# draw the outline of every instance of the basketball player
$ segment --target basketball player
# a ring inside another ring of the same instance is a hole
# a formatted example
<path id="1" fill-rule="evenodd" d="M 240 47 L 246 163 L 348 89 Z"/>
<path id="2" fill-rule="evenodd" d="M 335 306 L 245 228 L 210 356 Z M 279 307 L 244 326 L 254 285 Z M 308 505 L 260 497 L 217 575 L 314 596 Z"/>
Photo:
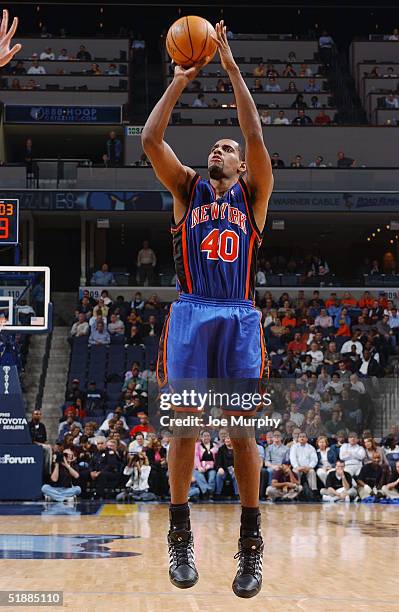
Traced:
<path id="1" fill-rule="evenodd" d="M 202 179 L 190 168 L 182 164 L 164 139 L 164 134 L 174 107 L 189 82 L 196 77 L 202 65 L 193 66 L 188 69 L 176 66 L 173 80 L 149 116 L 142 134 L 142 144 L 158 178 L 172 194 L 174 201 L 172 230 L 175 264 L 180 292 L 179 299 L 172 306 L 164 327 L 157 370 L 161 386 L 168 380 L 195 378 L 234 379 L 259 379 L 262 372 L 264 352 L 259 313 L 253 305 L 257 253 L 261 242 L 273 180 L 270 157 L 264 145 L 261 125 L 256 106 L 233 57 L 226 35 L 226 28 L 223 21 L 216 25 L 216 42 L 223 67 L 233 86 L 239 122 L 245 141 L 245 154 L 238 143 L 230 139 L 217 140 L 212 146 L 208 159 L 209 180 Z M 255 437 L 237 437 L 232 439 L 234 450 L 234 466 L 242 507 L 237 573 L 233 583 L 233 591 L 237 596 L 247 598 L 255 596 L 261 590 L 263 543 L 260 530 L 259 494 L 259 460 Z M 171 582 L 179 588 L 189 588 L 197 582 L 198 574 L 195 565 L 188 501 L 188 493 L 193 471 L 195 439 L 175 436 L 171 441 L 168 462 L 171 494 L 169 544 L 170 563 L 169 574 Z"/>

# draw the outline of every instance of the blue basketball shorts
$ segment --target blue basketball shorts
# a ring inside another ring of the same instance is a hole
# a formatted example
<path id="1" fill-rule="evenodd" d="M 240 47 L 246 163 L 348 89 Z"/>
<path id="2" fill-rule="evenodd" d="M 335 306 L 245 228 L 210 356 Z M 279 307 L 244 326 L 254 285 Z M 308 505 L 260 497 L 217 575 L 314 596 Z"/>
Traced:
<path id="1" fill-rule="evenodd" d="M 201 386 L 211 379 L 221 381 L 225 379 L 231 391 L 231 382 L 238 388 L 243 381 L 258 382 L 262 377 L 266 360 L 265 345 L 260 313 L 250 300 L 233 300 L 211 299 L 189 294 L 181 294 L 178 300 L 171 305 L 168 317 L 165 321 L 160 343 L 157 367 L 158 384 L 162 390 L 169 386 L 175 388 L 185 380 L 198 381 Z"/>

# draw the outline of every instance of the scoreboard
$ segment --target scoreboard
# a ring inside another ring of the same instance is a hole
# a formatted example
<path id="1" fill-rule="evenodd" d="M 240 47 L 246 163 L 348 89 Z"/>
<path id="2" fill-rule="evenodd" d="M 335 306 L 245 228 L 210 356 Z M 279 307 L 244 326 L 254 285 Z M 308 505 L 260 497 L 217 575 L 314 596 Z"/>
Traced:
<path id="1" fill-rule="evenodd" d="M 19 199 L 0 199 L 0 245 L 18 244 L 19 214 Z"/>

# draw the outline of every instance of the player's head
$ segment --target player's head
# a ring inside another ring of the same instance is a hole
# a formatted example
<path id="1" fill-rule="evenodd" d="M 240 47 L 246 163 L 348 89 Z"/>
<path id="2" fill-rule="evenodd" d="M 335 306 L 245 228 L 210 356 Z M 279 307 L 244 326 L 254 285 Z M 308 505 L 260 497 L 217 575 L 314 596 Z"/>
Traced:
<path id="1" fill-rule="evenodd" d="M 246 170 L 246 166 L 244 156 L 244 152 L 239 143 L 231 139 L 220 139 L 211 148 L 208 158 L 208 169 L 210 178 L 217 180 L 224 178 L 230 178 L 237 177 Z"/>

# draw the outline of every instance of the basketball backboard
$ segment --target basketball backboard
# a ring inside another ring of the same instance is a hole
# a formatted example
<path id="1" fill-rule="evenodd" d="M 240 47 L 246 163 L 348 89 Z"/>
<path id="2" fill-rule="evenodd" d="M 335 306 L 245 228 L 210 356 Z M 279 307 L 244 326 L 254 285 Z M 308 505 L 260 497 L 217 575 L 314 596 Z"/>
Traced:
<path id="1" fill-rule="evenodd" d="M 52 310 L 50 302 L 50 271 L 49 267 L 27 266 L 0 266 L 0 326 L 4 332 L 21 333 L 43 333 L 51 331 L 52 325 Z"/>

